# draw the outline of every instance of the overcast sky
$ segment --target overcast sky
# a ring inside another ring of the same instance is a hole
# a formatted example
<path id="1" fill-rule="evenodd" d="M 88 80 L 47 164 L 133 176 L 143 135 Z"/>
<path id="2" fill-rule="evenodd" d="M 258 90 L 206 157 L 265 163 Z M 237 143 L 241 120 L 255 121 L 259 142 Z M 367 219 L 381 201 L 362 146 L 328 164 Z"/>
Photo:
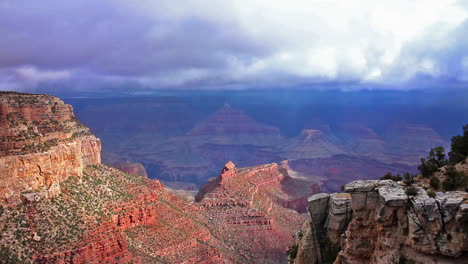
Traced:
<path id="1" fill-rule="evenodd" d="M 434 0 L 287 0 L 66 0 L 0 0 L 0 90 L 26 90 L 52 83 L 74 84 L 94 87 L 130 84 L 153 88 L 223 89 L 307 86 L 337 84 L 353 89 L 382 86 L 403 89 L 417 83 L 430 85 L 468 84 L 468 1 Z"/>

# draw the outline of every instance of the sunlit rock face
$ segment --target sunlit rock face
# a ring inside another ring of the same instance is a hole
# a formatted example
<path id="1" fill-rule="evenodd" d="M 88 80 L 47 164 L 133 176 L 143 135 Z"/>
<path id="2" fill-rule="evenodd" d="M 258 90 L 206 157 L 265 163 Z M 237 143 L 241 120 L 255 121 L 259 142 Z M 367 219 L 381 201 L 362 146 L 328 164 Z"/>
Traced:
<path id="1" fill-rule="evenodd" d="M 228 162 L 222 169 L 220 175 L 202 188 L 196 197 L 197 205 L 201 205 L 200 212 L 207 221 L 208 227 L 212 229 L 215 236 L 222 236 L 226 242 L 236 248 L 240 255 L 245 258 L 245 263 L 283 263 L 287 261 L 285 251 L 288 245 L 293 242 L 293 234 L 301 225 L 305 218 L 305 214 L 300 214 L 295 210 L 302 211 L 305 207 L 305 202 L 301 204 L 297 201 L 302 197 L 305 198 L 307 193 L 311 193 L 311 187 L 307 183 L 291 178 L 283 167 L 275 163 L 237 169 L 233 162 Z M 287 203 L 295 200 L 295 203 Z M 292 208 L 287 208 L 288 204 Z"/>
<path id="2" fill-rule="evenodd" d="M 128 173 L 100 163 L 100 141 L 75 119 L 71 107 L 52 96 L 2 93 L 1 141 L 3 145 L 0 166 L 2 195 L 6 195 L 2 203 L 9 206 L 0 207 L 0 235 L 1 257 L 13 262 L 38 263 L 273 263 L 286 262 L 285 250 L 292 241 L 292 234 L 300 227 L 306 216 L 299 212 L 305 212 L 307 198 L 315 190 L 309 181 L 291 178 L 284 167 L 275 163 L 240 169 L 232 162 L 227 162 L 222 168 L 218 178 L 210 182 L 201 190 L 196 202 L 189 202 L 176 196 L 165 188 L 159 181 L 146 178 L 144 167 L 138 163 L 113 164 Z"/>
<path id="3" fill-rule="evenodd" d="M 311 217 L 304 225 L 302 230 L 303 236 L 298 241 L 298 252 L 295 263 L 323 263 L 331 260 L 338 264 L 351 263 L 400 263 L 405 260 L 411 260 L 417 263 L 461 263 L 465 260 L 468 249 L 468 193 L 459 191 L 449 192 L 438 192 L 434 198 L 429 197 L 424 189 L 417 187 L 417 194 L 413 196 L 407 196 L 404 185 L 388 180 L 383 181 L 375 180 L 358 180 L 345 185 L 344 190 L 348 193 L 338 194 L 318 194 L 309 198 L 309 209 Z"/>
<path id="4" fill-rule="evenodd" d="M 72 176 L 82 176 L 83 169 L 88 165 L 101 164 L 101 145 L 100 140 L 91 134 L 88 128 L 84 127 L 74 116 L 72 107 L 56 97 L 45 95 L 38 95 L 3 92 L 0 97 L 0 205 L 20 203 L 21 192 L 39 192 L 41 196 L 51 197 L 60 192 L 60 183 Z"/>

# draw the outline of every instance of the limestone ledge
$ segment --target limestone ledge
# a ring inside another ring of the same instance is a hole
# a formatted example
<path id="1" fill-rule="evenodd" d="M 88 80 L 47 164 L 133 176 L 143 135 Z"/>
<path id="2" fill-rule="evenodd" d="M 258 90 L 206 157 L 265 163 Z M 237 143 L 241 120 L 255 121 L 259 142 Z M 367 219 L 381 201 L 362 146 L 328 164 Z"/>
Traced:
<path id="1" fill-rule="evenodd" d="M 429 197 L 423 188 L 417 187 L 417 196 L 408 196 L 405 191 L 407 187 L 401 182 L 394 182 L 390 180 L 357 180 L 344 185 L 344 190 L 348 193 L 316 194 L 308 199 L 310 218 L 304 225 L 301 231 L 301 237 L 297 237 L 298 251 L 295 263 L 322 263 L 329 257 L 330 249 L 336 248 L 340 250 L 334 263 L 398 263 L 403 259 L 410 259 L 418 262 L 431 263 L 444 263 L 448 260 L 456 262 L 460 256 L 468 254 L 468 193 L 459 191 L 449 192 L 437 192 L 434 198 Z"/>

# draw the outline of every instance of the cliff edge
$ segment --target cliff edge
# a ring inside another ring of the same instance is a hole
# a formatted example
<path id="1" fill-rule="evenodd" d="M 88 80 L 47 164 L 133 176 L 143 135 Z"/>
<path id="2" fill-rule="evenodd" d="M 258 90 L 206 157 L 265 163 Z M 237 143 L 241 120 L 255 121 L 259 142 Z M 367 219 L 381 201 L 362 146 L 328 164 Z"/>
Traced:
<path id="1" fill-rule="evenodd" d="M 0 205 L 14 205 L 20 203 L 22 199 L 31 198 L 31 194 L 24 198 L 23 193 L 36 193 L 35 200 L 43 196 L 49 198 L 60 193 L 60 183 L 72 176 L 82 176 L 84 167 L 101 163 L 101 142 L 84 126 L 75 118 L 72 107 L 56 97 L 45 95 L 25 94 L 10 92 L 0 92 Z"/>
<path id="2" fill-rule="evenodd" d="M 324 194 L 318 194 L 309 198 L 309 208 L 310 218 L 304 225 L 297 238 L 297 252 L 294 264 L 319 263 L 351 264 L 358 263 L 466 263 L 468 251 L 468 193 L 460 191 L 438 192 L 430 197 L 424 188 L 416 187 L 416 193 L 408 193 L 404 184 L 390 180 L 358 180 L 343 186 L 346 193 Z"/>

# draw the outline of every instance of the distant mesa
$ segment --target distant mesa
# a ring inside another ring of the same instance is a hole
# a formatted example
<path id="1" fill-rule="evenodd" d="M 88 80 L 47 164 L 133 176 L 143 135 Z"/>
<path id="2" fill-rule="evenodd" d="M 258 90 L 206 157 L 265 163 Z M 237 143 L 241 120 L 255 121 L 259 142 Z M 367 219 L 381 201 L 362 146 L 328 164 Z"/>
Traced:
<path id="1" fill-rule="evenodd" d="M 188 134 L 191 135 L 234 135 L 243 134 L 271 136 L 280 136 L 279 128 L 259 123 L 253 119 L 244 112 L 233 108 L 229 104 L 225 104 L 224 107 L 218 110 L 210 116 L 204 121 L 194 127 Z"/>
<path id="2" fill-rule="evenodd" d="M 327 157 L 338 154 L 342 154 L 346 153 L 345 150 L 341 149 L 334 141 L 333 137 L 329 134 L 325 134 L 323 131 L 315 129 L 304 129 L 298 137 L 287 140 L 284 144 L 284 146 L 281 150 L 285 152 L 285 158 L 292 159 L 307 159 L 314 158 Z"/>
<path id="3" fill-rule="evenodd" d="M 138 162 L 116 162 L 118 163 L 114 163 L 113 166 L 114 167 L 126 173 L 131 174 L 137 175 L 145 177 L 148 177 L 146 170 L 142 164 Z"/>

